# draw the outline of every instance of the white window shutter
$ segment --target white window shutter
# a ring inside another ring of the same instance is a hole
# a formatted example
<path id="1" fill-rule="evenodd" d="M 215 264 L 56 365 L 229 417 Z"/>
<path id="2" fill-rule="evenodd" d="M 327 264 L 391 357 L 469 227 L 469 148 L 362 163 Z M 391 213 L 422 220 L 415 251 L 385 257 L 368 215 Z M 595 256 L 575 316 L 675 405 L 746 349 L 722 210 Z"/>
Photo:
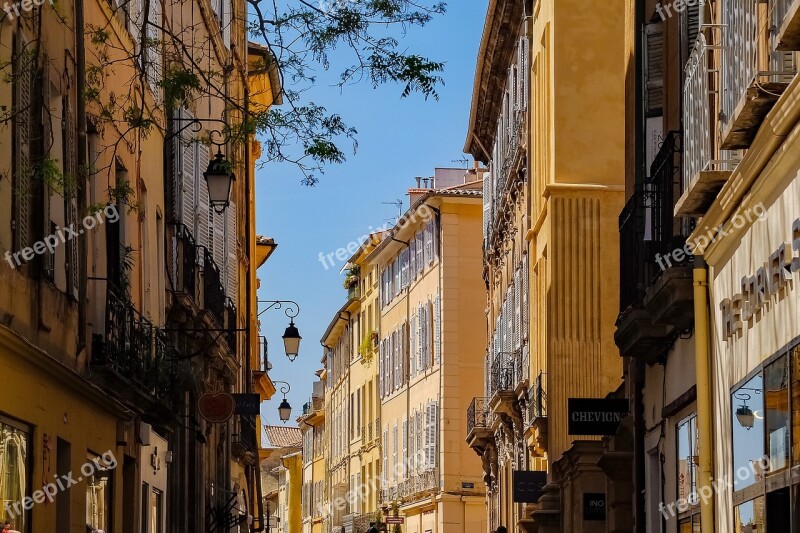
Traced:
<path id="1" fill-rule="evenodd" d="M 417 275 L 416 244 L 416 239 L 411 237 L 409 244 L 408 253 L 409 251 L 409 269 L 410 281 L 415 280 Z"/>
<path id="2" fill-rule="evenodd" d="M 408 438 L 409 446 L 409 453 L 408 457 L 409 469 L 409 475 L 416 475 L 416 414 L 413 410 L 409 419 L 409 434 Z"/>
<path id="3" fill-rule="evenodd" d="M 180 220 L 193 235 L 198 242 L 200 238 L 196 224 L 196 208 L 198 200 L 198 187 L 196 169 L 196 155 L 197 145 L 192 138 L 189 131 L 184 130 L 179 137 L 181 159 L 180 164 L 180 175 L 179 179 L 180 189 Z M 193 119 L 192 114 L 185 110 L 182 114 L 182 120 L 177 124 L 181 128 L 185 121 Z"/>
<path id="4" fill-rule="evenodd" d="M 237 208 L 235 203 L 231 202 L 225 212 L 226 217 L 225 232 L 225 250 L 226 268 L 225 272 L 226 294 L 236 305 L 237 301 L 238 260 L 237 245 Z"/>
<path id="5" fill-rule="evenodd" d="M 521 334 L 522 324 L 522 302 L 521 291 L 522 287 L 521 274 L 522 271 L 520 267 L 515 273 L 514 288 L 514 349 L 520 349 L 522 336 Z"/>
<path id="6" fill-rule="evenodd" d="M 392 459 L 392 476 L 394 480 L 398 479 L 396 468 L 396 466 L 398 463 L 398 450 L 399 446 L 398 437 L 398 426 L 396 420 L 393 427 L 393 444 L 392 448 L 393 452 Z"/>
<path id="7" fill-rule="evenodd" d="M 383 471 L 386 478 L 384 479 L 388 479 L 388 473 L 390 470 L 388 463 L 388 456 L 389 444 L 388 429 L 385 429 L 383 433 L 383 441 L 381 444 L 383 451 Z"/>
<path id="8" fill-rule="evenodd" d="M 417 359 L 417 371 L 422 373 L 425 369 L 423 356 L 424 344 L 424 314 L 422 305 L 418 305 L 417 310 L 417 345 L 415 354 Z"/>
<path id="9" fill-rule="evenodd" d="M 434 457 L 433 451 L 434 433 L 433 420 L 434 422 L 433 405 L 430 401 L 426 406 L 426 442 L 425 453 L 426 457 L 425 462 L 426 466 L 426 470 L 431 469 L 433 465 Z"/>
<path id="10" fill-rule="evenodd" d="M 128 5 L 128 28 L 135 45 L 135 49 L 134 51 L 138 53 L 139 48 L 138 48 L 141 38 L 141 33 L 143 25 L 143 18 L 144 4 L 143 0 L 129 0 Z"/>
<path id="11" fill-rule="evenodd" d="M 391 354 L 390 337 L 387 337 L 384 341 L 385 346 L 384 349 L 384 395 L 387 396 L 391 393 L 392 389 L 390 376 L 391 372 L 390 357 Z"/>
<path id="12" fill-rule="evenodd" d="M 441 302 L 440 295 L 437 294 L 434 303 L 434 325 L 433 329 L 434 333 L 434 338 L 433 342 L 434 346 L 434 360 L 435 364 L 439 364 L 441 359 Z"/>
<path id="13" fill-rule="evenodd" d="M 379 342 L 379 367 L 378 371 L 379 389 L 379 396 L 382 398 L 384 395 L 384 378 L 383 374 L 384 366 L 384 341 Z"/>
<path id="14" fill-rule="evenodd" d="M 148 22 L 145 33 L 146 39 L 146 52 L 145 56 L 146 66 L 146 76 L 156 101 L 160 101 L 161 89 L 159 85 L 162 77 L 162 49 L 163 43 L 161 27 L 163 23 L 162 18 L 162 11 L 161 0 L 150 0 L 148 16 Z"/>
<path id="15" fill-rule="evenodd" d="M 231 0 L 222 0 L 222 15 L 221 20 L 223 35 L 223 42 L 226 49 L 231 47 L 232 12 L 232 4 Z"/>
<path id="16" fill-rule="evenodd" d="M 402 464 L 407 466 L 408 460 L 408 450 L 407 446 L 408 440 L 408 426 L 407 421 L 405 418 L 402 422 L 402 435 L 401 433 L 402 441 L 402 454 L 401 458 Z M 404 473 L 403 478 L 405 478 L 406 467 L 404 466 Z"/>
<path id="17" fill-rule="evenodd" d="M 415 376 L 417 372 L 417 350 L 416 346 L 418 337 L 417 336 L 417 317 L 415 312 L 411 317 L 409 331 L 410 336 L 409 349 L 410 375 Z"/>
<path id="18" fill-rule="evenodd" d="M 424 268 L 424 229 L 423 231 L 418 232 L 415 239 L 416 240 L 417 268 L 417 275 L 419 275 L 423 272 Z"/>
<path id="19" fill-rule="evenodd" d="M 483 182 L 483 238 L 485 243 L 488 243 L 492 221 L 491 202 L 491 173 L 484 173 Z"/>
<path id="20" fill-rule="evenodd" d="M 424 421 L 424 413 L 421 406 L 416 413 L 417 437 L 417 454 L 420 456 L 417 465 L 417 471 L 420 472 L 425 468 L 425 459 L 423 455 L 425 449 L 424 444 L 425 435 L 423 427 Z"/>
<path id="21" fill-rule="evenodd" d="M 645 44 L 644 48 L 645 64 L 644 80 L 645 84 L 645 112 L 650 116 L 662 110 L 664 101 L 664 24 L 662 22 L 645 25 Z"/>

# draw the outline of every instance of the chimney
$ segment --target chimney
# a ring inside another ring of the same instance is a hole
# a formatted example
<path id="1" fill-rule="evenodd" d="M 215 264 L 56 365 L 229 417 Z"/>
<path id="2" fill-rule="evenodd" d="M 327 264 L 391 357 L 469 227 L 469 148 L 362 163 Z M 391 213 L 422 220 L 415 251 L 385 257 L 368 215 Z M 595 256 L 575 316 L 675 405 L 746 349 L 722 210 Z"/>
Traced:
<path id="1" fill-rule="evenodd" d="M 421 182 L 422 178 L 418 176 L 414 179 L 416 179 L 416 188 L 418 188 L 418 190 L 421 186 Z"/>

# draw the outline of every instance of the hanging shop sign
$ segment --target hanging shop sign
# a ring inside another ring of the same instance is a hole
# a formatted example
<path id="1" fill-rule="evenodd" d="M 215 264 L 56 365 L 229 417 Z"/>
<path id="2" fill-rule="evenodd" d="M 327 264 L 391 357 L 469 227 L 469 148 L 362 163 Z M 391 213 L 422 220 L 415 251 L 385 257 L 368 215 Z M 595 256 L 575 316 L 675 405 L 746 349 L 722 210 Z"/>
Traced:
<path id="1" fill-rule="evenodd" d="M 627 399 L 588 398 L 568 398 L 568 435 L 587 435 L 598 436 L 615 435 L 621 421 L 628 413 L 629 408 Z"/>
<path id="2" fill-rule="evenodd" d="M 547 471 L 514 471 L 512 480 L 513 486 L 513 503 L 537 503 L 542 495 L 543 488 L 547 483 Z"/>
<path id="3" fill-rule="evenodd" d="M 216 393 L 204 393 L 198 400 L 198 410 L 201 416 L 206 420 L 213 423 L 222 423 L 228 421 L 234 414 L 236 403 L 232 395 L 224 392 L 218 392 Z"/>
<path id="4" fill-rule="evenodd" d="M 388 516 L 390 517 L 386 517 L 385 521 L 387 524 L 394 525 L 400 525 L 404 524 L 404 517 L 392 516 Z"/>
<path id="5" fill-rule="evenodd" d="M 254 416 L 260 415 L 260 409 L 261 399 L 259 394 L 253 394 L 244 393 L 240 394 L 234 394 L 232 395 L 235 401 L 235 414 L 239 415 Z"/>

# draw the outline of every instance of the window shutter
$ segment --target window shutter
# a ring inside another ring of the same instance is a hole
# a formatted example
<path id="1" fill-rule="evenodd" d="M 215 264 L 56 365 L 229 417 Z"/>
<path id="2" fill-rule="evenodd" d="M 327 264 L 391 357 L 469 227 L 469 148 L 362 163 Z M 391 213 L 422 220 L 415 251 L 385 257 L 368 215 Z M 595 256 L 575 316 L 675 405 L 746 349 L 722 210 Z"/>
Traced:
<path id="1" fill-rule="evenodd" d="M 65 171 L 72 175 L 77 175 L 77 152 L 75 115 L 73 111 L 69 96 L 64 96 L 65 146 Z M 79 269 L 79 248 L 77 239 L 73 239 L 69 242 L 68 257 L 68 265 L 69 284 L 68 291 L 74 298 L 78 299 L 78 288 L 80 280 Z M 66 220 L 68 225 L 78 223 L 77 195 L 75 190 L 72 186 L 69 191 L 65 191 Z"/>
<path id="2" fill-rule="evenodd" d="M 410 282 L 416 279 L 417 274 L 416 245 L 416 238 L 410 239 L 408 251 L 409 255 L 409 272 Z"/>
<path id="3" fill-rule="evenodd" d="M 143 0 L 129 0 L 128 7 L 128 15 L 129 19 L 128 24 L 128 29 L 135 44 L 134 51 L 138 54 L 141 32 L 143 25 Z"/>
<path id="4" fill-rule="evenodd" d="M 440 295 L 437 294 L 434 303 L 434 325 L 433 329 L 434 333 L 434 338 L 433 342 L 434 346 L 434 358 L 435 364 L 439 364 L 441 359 L 441 302 Z"/>
<path id="5" fill-rule="evenodd" d="M 226 48 L 231 48 L 231 37 L 232 15 L 232 5 L 230 0 L 222 0 L 222 21 L 221 21 L 223 33 L 223 43 Z"/>
<path id="6" fill-rule="evenodd" d="M 699 32 L 700 2 L 696 2 L 694 3 L 686 3 L 685 8 L 682 14 L 684 35 L 686 40 L 686 56 L 683 61 L 687 61 L 689 56 L 692 52 Z"/>
<path id="7" fill-rule="evenodd" d="M 22 35 L 22 31 L 18 29 L 17 38 L 15 44 L 16 49 L 15 72 L 18 81 L 14 84 L 16 88 L 16 119 L 15 123 L 16 135 L 16 161 L 14 191 L 15 197 L 14 227 L 16 240 L 15 246 L 18 250 L 30 246 L 32 237 L 30 224 L 31 210 L 30 200 L 31 196 L 31 187 L 30 174 L 31 166 L 30 155 L 32 114 L 35 67 L 35 54 L 31 53 L 30 45 Z"/>
<path id="8" fill-rule="evenodd" d="M 408 459 L 409 469 L 408 467 L 409 475 L 411 476 L 416 474 L 416 412 L 412 411 L 409 420 L 409 452 Z"/>
<path id="9" fill-rule="evenodd" d="M 388 456 L 389 444 L 388 429 L 385 429 L 383 433 L 383 441 L 381 444 L 383 451 L 383 465 L 384 479 L 388 480 L 388 473 L 390 470 L 388 463 Z"/>
<path id="10" fill-rule="evenodd" d="M 524 340 L 529 340 L 530 322 L 530 299 L 529 260 L 529 256 L 525 255 L 523 258 L 522 277 L 523 282 L 522 299 L 522 307 L 523 305 L 522 315 L 523 329 L 522 336 Z"/>
<path id="11" fill-rule="evenodd" d="M 417 469 L 418 472 L 422 471 L 425 467 L 425 459 L 423 455 L 424 449 L 424 441 L 425 435 L 423 430 L 424 414 L 421 407 L 416 411 L 417 451 L 418 456 Z"/>
<path id="12" fill-rule="evenodd" d="M 162 18 L 162 8 L 160 0 L 150 0 L 148 18 L 148 22 L 145 33 L 147 39 L 145 44 L 146 48 L 145 61 L 146 59 L 146 78 L 149 83 L 155 99 L 157 102 L 161 100 L 161 89 L 159 86 L 162 76 L 162 33 L 161 28 L 163 23 Z"/>
<path id="13" fill-rule="evenodd" d="M 411 316 L 409 331 L 410 340 L 409 345 L 410 376 L 415 376 L 417 372 L 417 331 L 417 318 L 416 313 Z"/>
<path id="14" fill-rule="evenodd" d="M 408 451 L 407 445 L 408 441 L 408 433 L 407 420 L 404 419 L 402 423 L 402 453 L 401 460 L 404 467 L 404 471 L 403 478 L 405 478 L 405 472 L 407 471 L 408 457 L 407 451 Z"/>
<path id="15" fill-rule="evenodd" d="M 522 269 L 518 268 L 515 274 L 514 287 L 514 348 L 516 349 L 520 348 L 521 344 L 522 336 L 521 332 L 522 328 L 522 282 L 521 277 Z"/>
<path id="16" fill-rule="evenodd" d="M 393 449 L 392 462 L 392 476 L 394 480 L 398 479 L 396 468 L 396 466 L 398 463 L 398 450 L 399 446 L 398 437 L 398 426 L 396 420 L 393 427 L 393 444 L 392 451 Z"/>
<path id="17" fill-rule="evenodd" d="M 379 369 L 378 373 L 379 383 L 379 394 L 381 398 L 384 396 L 384 377 L 383 373 L 384 369 L 384 341 L 379 342 Z"/>
<path id="18" fill-rule="evenodd" d="M 433 466 L 434 459 L 435 459 L 433 450 L 434 440 L 434 403 L 429 402 L 426 407 L 426 449 L 426 470 L 430 470 Z"/>
<path id="19" fill-rule="evenodd" d="M 419 275 L 423 272 L 424 268 L 424 229 L 423 231 L 418 232 L 415 239 L 416 241 L 416 252 L 417 256 L 416 260 L 417 264 L 417 275 Z"/>
<path id="20" fill-rule="evenodd" d="M 487 172 L 483 177 L 483 238 L 485 243 L 488 243 L 490 235 L 490 229 L 492 221 L 491 202 L 491 174 Z"/>
<path id="21" fill-rule="evenodd" d="M 423 372 L 425 369 L 423 362 L 424 338 L 424 315 L 422 305 L 417 305 L 417 316 L 416 320 L 417 331 L 416 350 L 415 355 L 417 359 L 417 372 Z"/>
<path id="22" fill-rule="evenodd" d="M 196 224 L 196 204 L 197 178 L 195 170 L 196 166 L 196 155 L 197 145 L 193 140 L 189 131 L 185 130 L 177 137 L 175 142 L 179 144 L 178 151 L 180 157 L 176 179 L 176 198 L 179 209 L 179 219 L 193 235 L 199 243 L 202 236 L 200 236 Z M 187 121 L 194 118 L 188 110 L 182 110 L 177 116 L 181 119 L 176 122 L 176 127 L 180 128 Z"/>
<path id="23" fill-rule="evenodd" d="M 390 340 L 390 336 L 384 340 L 385 347 L 384 350 L 384 393 L 387 397 L 391 393 L 392 389 L 390 377 L 391 371 L 390 361 L 391 349 Z"/>
<path id="24" fill-rule="evenodd" d="M 656 116 L 660 114 L 663 107 L 664 93 L 664 39 L 662 22 L 645 25 L 645 44 L 644 48 L 645 56 L 644 76 L 645 82 L 645 109 L 648 116 Z"/>
<path id="25" fill-rule="evenodd" d="M 236 305 L 237 299 L 238 262 L 237 245 L 237 231 L 236 233 L 237 211 L 236 204 L 231 202 L 225 212 L 226 217 L 225 232 L 225 246 L 226 268 L 225 276 L 226 290 L 226 294 Z"/>

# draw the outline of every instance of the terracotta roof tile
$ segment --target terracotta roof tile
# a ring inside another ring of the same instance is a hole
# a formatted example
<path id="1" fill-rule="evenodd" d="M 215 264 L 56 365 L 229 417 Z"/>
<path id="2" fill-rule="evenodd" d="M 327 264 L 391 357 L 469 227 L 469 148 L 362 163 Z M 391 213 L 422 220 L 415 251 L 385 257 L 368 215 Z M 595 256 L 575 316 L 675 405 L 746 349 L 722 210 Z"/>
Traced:
<path id="1" fill-rule="evenodd" d="M 302 434 L 299 428 L 295 427 L 274 426 L 266 425 L 264 427 L 270 446 L 278 448 L 298 447 L 302 446 Z"/>

